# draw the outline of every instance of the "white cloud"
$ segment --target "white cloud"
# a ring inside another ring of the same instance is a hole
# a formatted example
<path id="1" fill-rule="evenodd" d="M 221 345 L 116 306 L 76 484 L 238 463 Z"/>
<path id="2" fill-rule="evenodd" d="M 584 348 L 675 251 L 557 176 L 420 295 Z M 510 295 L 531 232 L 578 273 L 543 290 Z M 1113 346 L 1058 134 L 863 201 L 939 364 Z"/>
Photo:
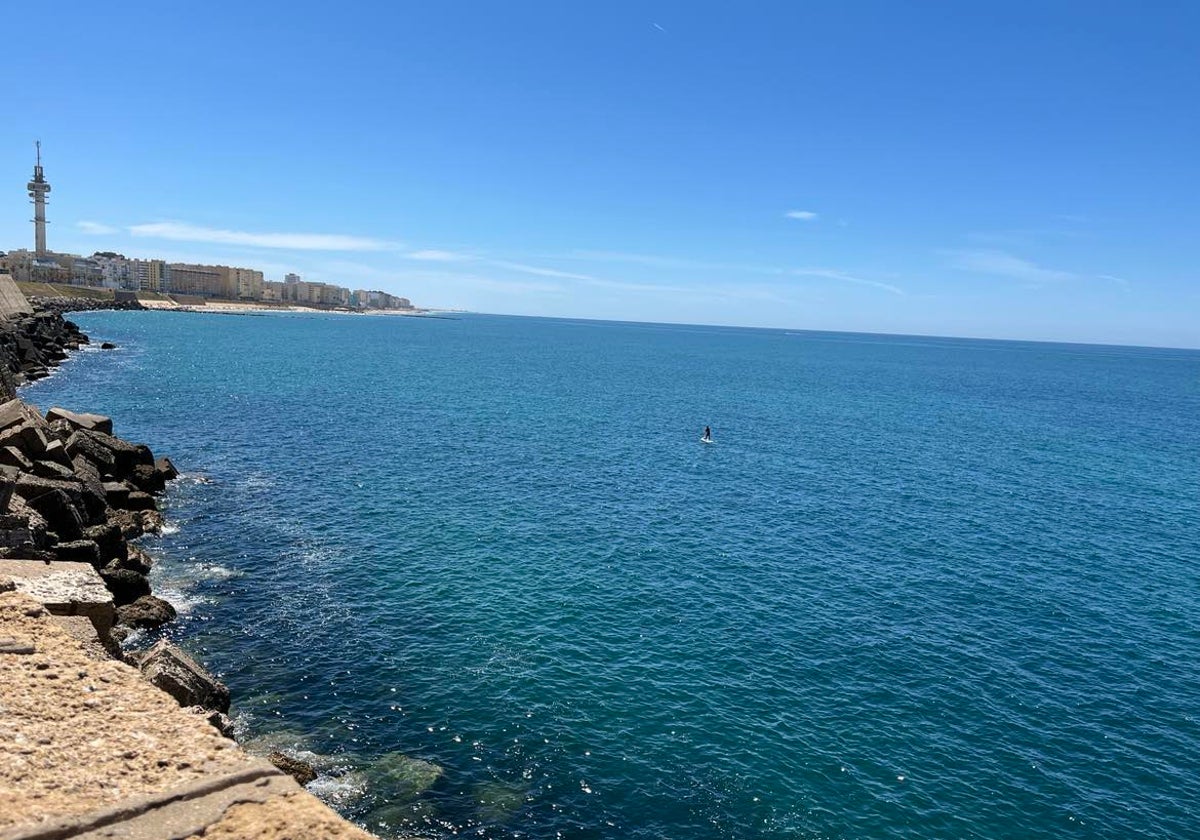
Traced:
<path id="1" fill-rule="evenodd" d="M 954 250 L 943 252 L 950 258 L 951 267 L 971 272 L 1005 277 L 1016 280 L 1035 283 L 1060 282 L 1080 279 L 1080 275 L 1069 272 L 1041 267 L 1032 262 L 999 250 Z"/>
<path id="2" fill-rule="evenodd" d="M 177 222 L 161 222 L 130 226 L 129 231 L 133 236 L 151 237 L 179 241 L 202 242 L 216 244 L 300 250 L 335 251 L 381 251 L 397 248 L 395 244 L 372 238 L 337 234 L 301 233 L 262 233 L 217 229 Z"/>
<path id="3" fill-rule="evenodd" d="M 802 210 L 793 210 L 785 213 L 785 218 L 806 221 L 812 221 L 818 219 L 818 213 L 812 211 Z"/>
<path id="4" fill-rule="evenodd" d="M 81 220 L 76 223 L 77 228 L 85 234 L 96 235 L 112 235 L 120 233 L 120 229 L 110 225 L 91 221 Z"/>
<path id="5" fill-rule="evenodd" d="M 821 268 L 803 268 L 799 269 L 793 269 L 790 273 L 797 276 L 812 277 L 833 280 L 840 282 L 877 288 L 893 294 L 902 296 L 906 293 L 898 287 L 884 282 L 858 277 L 838 270 Z"/>

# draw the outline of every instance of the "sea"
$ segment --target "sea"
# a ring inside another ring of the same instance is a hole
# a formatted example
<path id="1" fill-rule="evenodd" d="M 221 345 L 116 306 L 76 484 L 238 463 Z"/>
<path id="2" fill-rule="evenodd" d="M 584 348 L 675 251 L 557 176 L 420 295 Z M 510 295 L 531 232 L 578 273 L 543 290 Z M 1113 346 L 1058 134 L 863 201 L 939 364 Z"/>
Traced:
<path id="1" fill-rule="evenodd" d="M 94 340 L 50 377 L 21 389 L 28 402 L 112 415 L 117 433 L 171 458 L 183 474 L 164 494 L 165 532 L 143 540 L 155 560 L 154 588 L 179 606 L 181 618 L 163 631 L 230 685 L 237 733 L 250 750 L 282 749 L 310 760 L 321 774 L 309 788 L 345 816 L 385 838 L 1026 838 L 1200 838 L 1200 351 L 488 316 L 384 317 L 315 314 L 227 315 L 175 312 L 87 312 L 71 316 Z"/>

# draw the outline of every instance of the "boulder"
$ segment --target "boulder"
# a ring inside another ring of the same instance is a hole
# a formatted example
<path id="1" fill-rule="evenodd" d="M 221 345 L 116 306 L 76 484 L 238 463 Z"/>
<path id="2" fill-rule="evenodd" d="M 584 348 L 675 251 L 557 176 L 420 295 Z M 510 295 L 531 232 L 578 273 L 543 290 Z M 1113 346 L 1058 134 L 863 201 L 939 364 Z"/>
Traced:
<path id="1" fill-rule="evenodd" d="M 290 775 L 302 786 L 306 785 L 317 778 L 317 772 L 310 763 L 287 755 L 280 751 L 273 751 L 267 756 L 267 760 L 284 772 Z"/>
<path id="2" fill-rule="evenodd" d="M 139 464 L 134 469 L 131 481 L 144 492 L 151 493 L 161 492 L 165 488 L 166 480 L 165 476 L 153 465 Z"/>
<path id="3" fill-rule="evenodd" d="M 163 476 L 166 482 L 178 477 L 179 473 L 173 463 L 169 458 L 164 456 L 159 458 L 155 461 L 155 467 Z"/>
<path id="4" fill-rule="evenodd" d="M 52 549 L 59 561 L 82 562 L 87 563 L 97 568 L 101 568 L 101 561 L 99 548 L 96 542 L 86 539 L 82 539 L 66 542 L 59 542 Z"/>
<path id="5" fill-rule="evenodd" d="M 15 494 L 25 500 L 29 507 L 37 511 L 46 521 L 48 529 L 58 534 L 60 539 L 71 540 L 81 539 L 84 520 L 80 513 L 81 497 L 78 485 L 22 474 L 16 483 Z"/>
<path id="6" fill-rule="evenodd" d="M 45 478 L 67 481 L 73 481 L 76 477 L 74 472 L 70 469 L 56 462 L 47 460 L 39 460 L 33 463 L 32 470 L 33 474 Z"/>
<path id="7" fill-rule="evenodd" d="M 147 533 L 160 533 L 163 523 L 162 514 L 156 510 L 144 510 L 138 511 L 114 509 L 108 513 L 108 521 L 119 527 L 123 536 L 127 539 L 134 539 Z"/>
<path id="8" fill-rule="evenodd" d="M 101 569 L 99 573 L 107 588 L 112 594 L 114 603 L 118 606 L 130 604 L 142 597 L 150 594 L 150 585 L 147 577 L 131 569 L 119 568 L 111 564 Z"/>
<path id="9" fill-rule="evenodd" d="M 53 461 L 68 468 L 72 467 L 72 460 L 62 440 L 49 436 L 47 440 L 47 444 L 42 454 L 42 459 L 46 460 Z"/>
<path id="10" fill-rule="evenodd" d="M 153 595 L 144 595 L 129 603 L 116 608 L 116 623 L 137 628 L 155 628 L 173 620 L 177 614 L 173 606 L 168 602 Z"/>
<path id="11" fill-rule="evenodd" d="M 33 469 L 33 462 L 28 458 L 24 454 L 17 446 L 8 445 L 0 447 L 0 465 L 13 466 L 25 472 L 31 472 Z"/>
<path id="12" fill-rule="evenodd" d="M 120 509 L 127 509 L 127 503 L 131 490 L 131 488 L 123 482 L 114 481 L 106 482 L 102 485 L 108 505 Z"/>
<path id="13" fill-rule="evenodd" d="M 81 431 L 77 431 L 66 440 L 67 451 L 73 458 L 82 457 L 94 464 L 101 475 L 113 473 L 115 466 L 115 457 L 110 449 L 104 446 L 93 437 Z M 3 439 L 2 434 L 0 434 L 0 443 Z"/>
<path id="14" fill-rule="evenodd" d="M 10 399 L 0 405 L 0 431 L 27 421 L 28 417 L 24 403 L 18 399 Z"/>
<path id="15" fill-rule="evenodd" d="M 160 640 L 139 659 L 139 668 L 146 679 L 175 698 L 183 706 L 197 706 L 225 713 L 229 710 L 230 696 L 228 688 L 176 646 L 165 640 Z"/>
<path id="16" fill-rule="evenodd" d="M 57 420 L 64 420 L 74 428 L 103 433 L 109 435 L 113 435 L 113 424 L 111 418 L 97 414 L 73 412 L 59 407 L 52 407 L 46 414 L 46 421 L 51 422 Z"/>
<path id="17" fill-rule="evenodd" d="M 156 510 L 157 506 L 153 496 L 145 492 L 138 490 L 134 490 L 129 493 L 123 508 L 134 511 L 139 511 Z"/>
<path id="18" fill-rule="evenodd" d="M 100 474 L 95 465 L 86 458 L 79 456 L 72 459 L 72 466 L 75 479 L 80 482 L 82 500 L 86 510 L 88 521 L 94 523 L 103 522 L 108 505 L 107 499 Z"/>
<path id="19" fill-rule="evenodd" d="M 104 522 L 84 529 L 83 537 L 97 543 L 103 564 L 107 565 L 112 560 L 124 561 L 127 557 L 129 547 L 119 526 L 112 522 Z"/>
<path id="20" fill-rule="evenodd" d="M 102 342 L 99 349 L 106 350 L 112 350 L 117 348 L 117 346 L 110 342 Z"/>
<path id="21" fill-rule="evenodd" d="M 144 550 L 137 545 L 127 544 L 127 556 L 123 558 L 114 558 L 105 565 L 114 569 L 128 569 L 142 575 L 148 575 L 153 566 L 153 558 Z"/>
<path id="22" fill-rule="evenodd" d="M 231 719 L 224 713 L 217 711 L 208 710 L 198 707 L 191 707 L 190 711 L 202 715 L 211 726 L 220 734 L 224 737 L 231 740 L 235 739 L 234 725 Z"/>

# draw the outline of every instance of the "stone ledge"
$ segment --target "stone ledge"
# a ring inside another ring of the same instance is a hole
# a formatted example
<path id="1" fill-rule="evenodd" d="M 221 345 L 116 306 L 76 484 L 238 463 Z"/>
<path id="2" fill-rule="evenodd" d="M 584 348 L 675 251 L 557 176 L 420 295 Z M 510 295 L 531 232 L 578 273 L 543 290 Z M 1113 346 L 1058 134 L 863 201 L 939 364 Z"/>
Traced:
<path id="1" fill-rule="evenodd" d="M 4 727 L 0 753 L 0 840 L 55 840 L 59 838 L 151 840 L 234 838 L 241 840 L 324 840 L 369 840 L 372 836 L 343 820 L 275 768 L 242 752 L 233 742 L 221 737 L 202 717 L 181 709 L 171 697 L 143 680 L 135 669 L 116 660 L 97 661 L 35 600 L 20 592 L 0 592 L 0 635 L 12 650 L 0 653 L 0 702 Z"/>

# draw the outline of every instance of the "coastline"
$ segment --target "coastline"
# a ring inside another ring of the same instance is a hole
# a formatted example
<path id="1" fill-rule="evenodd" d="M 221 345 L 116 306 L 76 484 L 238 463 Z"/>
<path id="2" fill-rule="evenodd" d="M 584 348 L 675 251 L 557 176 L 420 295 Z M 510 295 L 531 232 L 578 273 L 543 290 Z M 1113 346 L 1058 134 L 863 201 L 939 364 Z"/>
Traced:
<path id="1" fill-rule="evenodd" d="M 147 794 L 192 779 L 213 806 L 196 833 L 224 823 L 246 801 L 256 802 L 260 810 L 239 813 L 233 823 L 260 829 L 264 819 L 294 823 L 295 836 L 368 837 L 301 789 L 314 775 L 312 768 L 278 752 L 256 760 L 234 745 L 229 690 L 177 646 L 162 639 L 140 653 L 124 650 L 120 643 L 137 630 L 152 630 L 175 619 L 175 607 L 151 592 L 149 573 L 154 560 L 136 544 L 140 536 L 162 532 L 163 520 L 156 500 L 179 474 L 170 460 L 114 435 L 112 418 L 53 407 L 44 414 L 21 399 L 18 387 L 45 376 L 90 340 L 54 306 L 41 303 L 0 314 L 0 594 L 0 705 L 6 709 L 6 729 L 16 740 L 16 755 L 0 741 L 0 798 L 17 803 L 11 813 L 0 816 L 0 832 L 6 837 L 40 836 L 48 822 L 65 837 L 90 821 L 147 821 L 153 836 L 157 821 L 174 819 L 172 798 L 94 811 L 139 787 L 118 781 L 124 771 L 111 765 L 110 746 L 128 771 L 137 756 L 160 754 L 159 768 L 199 749 L 208 759 L 177 761 L 179 768 L 197 768 L 196 774 L 141 773 Z M 63 707 L 76 705 L 77 687 L 68 681 L 46 683 L 75 668 L 82 680 L 89 671 L 77 664 L 82 658 L 101 671 L 111 697 L 101 709 L 90 700 L 67 721 L 51 723 Z M 164 720 L 157 750 L 144 749 L 146 724 L 131 709 L 144 707 L 154 720 Z M 227 796 L 248 772 L 263 789 L 249 799 Z M 49 779 L 20 757 L 35 754 Z M 57 796 L 71 785 L 62 779 L 81 779 L 74 795 Z M 102 729 L 107 737 L 86 739 L 81 733 Z M 233 769 L 217 760 L 219 754 L 232 758 Z M 86 770 L 70 771 L 86 755 Z M 137 308 L 112 303 L 93 308 Z M 24 748 L 31 732 L 37 747 Z M 25 831 L 30 819 L 41 828 Z"/>

